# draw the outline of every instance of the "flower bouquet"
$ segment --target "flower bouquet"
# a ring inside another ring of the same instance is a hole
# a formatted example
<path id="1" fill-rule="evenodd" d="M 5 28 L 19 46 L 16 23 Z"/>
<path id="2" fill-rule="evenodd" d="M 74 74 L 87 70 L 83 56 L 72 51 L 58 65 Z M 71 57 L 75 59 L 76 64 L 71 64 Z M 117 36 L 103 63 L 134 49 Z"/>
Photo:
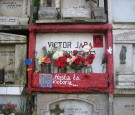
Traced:
<path id="1" fill-rule="evenodd" d="M 0 105 L 0 115 L 19 115 L 19 114 L 16 109 L 16 105 L 15 104 L 7 103 L 8 104 L 4 104 Z"/>
<path id="2" fill-rule="evenodd" d="M 39 65 L 41 65 L 41 70 L 42 72 L 51 73 L 51 65 L 52 61 L 51 58 L 53 54 L 53 53 L 52 49 L 51 51 L 47 51 L 46 47 L 41 48 L 43 49 L 43 52 L 44 56 L 43 57 L 39 57 L 38 60 Z"/>
<path id="3" fill-rule="evenodd" d="M 66 51 L 62 50 L 60 51 L 56 51 L 53 56 L 54 64 L 55 67 L 58 67 L 58 73 L 66 73 L 67 68 L 69 68 L 69 62 L 71 57 Z"/>
<path id="4" fill-rule="evenodd" d="M 92 46 L 90 46 L 86 44 L 87 45 L 82 46 L 82 52 L 81 50 L 82 54 L 81 52 L 80 54 L 78 50 L 73 50 L 73 54 L 71 55 L 64 50 L 60 48 L 54 48 L 49 51 L 47 51 L 46 47 L 43 47 L 43 51 L 44 55 L 43 57 L 39 57 L 38 62 L 41 66 L 41 71 L 43 72 L 50 73 L 55 70 L 57 69 L 57 72 L 60 73 L 64 73 L 70 68 L 71 70 L 75 70 L 75 72 L 82 72 L 82 68 L 85 68 L 85 71 L 83 72 L 90 73 L 92 72 L 92 69 L 91 64 L 92 64 L 95 57 L 94 53 L 93 55 L 91 50 L 92 48 Z"/>
<path id="5" fill-rule="evenodd" d="M 82 68 L 87 64 L 87 61 L 83 56 L 79 55 L 77 50 L 74 50 L 73 53 L 73 55 L 70 61 L 70 64 L 71 68 L 75 70 L 75 72 L 78 72 L 76 73 L 81 72 Z"/>
<path id="6" fill-rule="evenodd" d="M 86 44 L 87 45 L 83 45 L 82 49 L 83 51 L 83 55 L 86 59 L 87 60 L 85 68 L 85 73 L 91 73 L 92 72 L 92 68 L 91 64 L 92 64 L 95 57 L 95 54 L 92 54 L 92 50 L 91 52 L 92 46 L 90 46 Z M 94 51 L 94 53 L 95 53 L 95 52 Z"/>

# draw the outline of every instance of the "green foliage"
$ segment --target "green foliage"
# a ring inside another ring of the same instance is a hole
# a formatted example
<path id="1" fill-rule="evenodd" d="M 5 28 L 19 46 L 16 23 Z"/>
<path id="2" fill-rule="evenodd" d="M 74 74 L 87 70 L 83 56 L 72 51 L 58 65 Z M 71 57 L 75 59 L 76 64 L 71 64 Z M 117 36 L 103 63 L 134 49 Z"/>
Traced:
<path id="1" fill-rule="evenodd" d="M 52 49 L 49 51 L 47 51 L 46 47 L 41 48 L 43 49 L 43 53 L 45 57 L 46 56 L 50 58 L 52 58 L 53 55 L 55 51 L 56 50 Z"/>
<path id="2" fill-rule="evenodd" d="M 33 16 L 32 24 L 33 23 L 35 23 L 38 18 L 38 13 L 34 13 Z"/>
<path id="3" fill-rule="evenodd" d="M 40 4 L 40 0 L 34 0 L 33 4 L 34 6 L 38 6 L 38 8 Z"/>
<path id="4" fill-rule="evenodd" d="M 35 23 L 38 18 L 38 12 L 40 4 L 40 0 L 35 0 L 33 1 L 33 5 L 36 9 L 36 12 L 33 13 L 33 16 L 32 23 Z"/>

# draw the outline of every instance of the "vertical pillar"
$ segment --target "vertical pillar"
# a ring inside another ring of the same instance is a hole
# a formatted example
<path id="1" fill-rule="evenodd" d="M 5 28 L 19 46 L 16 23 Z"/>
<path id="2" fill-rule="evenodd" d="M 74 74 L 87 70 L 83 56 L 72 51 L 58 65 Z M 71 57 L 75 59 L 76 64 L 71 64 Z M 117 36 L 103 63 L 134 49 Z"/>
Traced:
<path id="1" fill-rule="evenodd" d="M 113 80 L 114 76 L 113 72 L 114 74 L 113 70 L 114 72 L 113 65 L 113 52 L 111 55 L 110 53 L 107 57 L 107 67 L 106 65 L 107 69 L 107 73 L 109 74 L 108 78 L 109 76 L 108 80 L 109 84 L 109 89 L 110 93 L 113 93 L 114 91 L 114 81 Z M 113 51 L 113 43 L 112 34 L 112 30 L 110 27 L 106 34 L 107 39 L 106 40 L 106 49 L 110 48 L 108 47 L 112 48 Z"/>
<path id="2" fill-rule="evenodd" d="M 113 115 L 113 94 L 109 94 L 109 115 Z"/>
<path id="3" fill-rule="evenodd" d="M 112 7 L 113 7 L 112 4 L 112 0 L 108 0 L 107 2 L 108 4 L 108 15 L 109 13 L 108 17 L 108 21 L 109 23 L 113 23 L 113 19 L 112 12 L 113 12 Z"/>
<path id="4" fill-rule="evenodd" d="M 35 47 L 36 37 L 35 32 L 31 29 L 33 29 L 33 26 L 31 26 L 30 29 L 29 43 L 29 50 L 28 48 L 29 52 L 28 58 L 31 59 L 32 59 L 32 63 L 29 67 L 28 72 L 28 92 L 31 93 L 32 89 L 31 84 L 32 86 L 32 77 L 33 73 L 35 70 L 34 71 L 35 63 Z"/>

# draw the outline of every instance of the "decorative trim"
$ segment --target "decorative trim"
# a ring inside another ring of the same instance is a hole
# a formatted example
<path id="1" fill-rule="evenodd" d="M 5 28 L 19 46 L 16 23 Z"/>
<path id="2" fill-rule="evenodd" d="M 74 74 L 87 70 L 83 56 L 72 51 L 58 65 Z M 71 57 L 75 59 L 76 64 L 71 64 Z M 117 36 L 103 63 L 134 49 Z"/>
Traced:
<path id="1" fill-rule="evenodd" d="M 28 71 L 28 90 L 27 88 L 28 93 L 31 93 L 32 91 L 51 92 L 61 92 L 65 93 L 78 92 L 89 92 L 94 91 L 94 90 L 103 92 L 112 93 L 114 92 L 113 75 L 113 55 L 107 55 L 107 61 L 106 68 L 108 76 L 108 86 L 107 88 L 103 88 L 99 87 L 100 88 L 93 89 L 90 87 L 86 88 L 82 88 L 80 89 L 76 87 L 77 88 L 70 87 L 72 88 L 54 88 L 52 87 L 51 89 L 45 88 L 33 88 L 32 85 L 32 80 L 33 74 L 35 70 L 35 53 L 36 35 L 38 33 L 59 33 L 61 32 L 78 33 L 76 32 L 81 33 L 98 32 L 102 32 L 105 33 L 106 44 L 106 48 L 107 50 L 110 46 L 112 49 L 112 43 L 113 45 L 112 38 L 112 25 L 108 24 L 101 24 L 97 25 L 87 24 L 52 24 L 47 24 L 45 25 L 30 25 L 29 28 L 30 33 L 29 42 L 29 54 L 28 58 L 32 59 L 33 61 L 31 65 L 28 67 L 32 68 L 32 71 Z"/>
<path id="2" fill-rule="evenodd" d="M 135 31 L 130 31 L 132 32 L 127 32 L 115 35 L 114 37 L 115 39 L 114 38 L 114 43 L 127 43 L 125 44 L 130 43 L 132 43 L 130 44 L 135 43 Z M 133 38 L 133 36 L 134 36 L 134 37 Z"/>

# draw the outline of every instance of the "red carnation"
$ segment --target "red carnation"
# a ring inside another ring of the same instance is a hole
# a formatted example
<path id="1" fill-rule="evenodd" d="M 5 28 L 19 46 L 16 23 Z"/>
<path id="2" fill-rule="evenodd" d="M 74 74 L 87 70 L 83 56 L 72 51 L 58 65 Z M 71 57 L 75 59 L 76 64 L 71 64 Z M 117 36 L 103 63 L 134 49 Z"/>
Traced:
<path id="1" fill-rule="evenodd" d="M 81 64 L 85 64 L 86 60 L 86 59 L 81 56 L 77 56 L 75 60 L 74 60 L 72 64 L 76 64 L 77 65 Z"/>
<path id="2" fill-rule="evenodd" d="M 65 57 L 68 58 L 72 58 L 72 56 L 68 53 L 66 53 Z"/>
<path id="3" fill-rule="evenodd" d="M 10 107 L 13 108 L 15 107 L 15 104 L 10 104 Z"/>
<path id="4" fill-rule="evenodd" d="M 87 60 L 83 57 L 81 57 L 81 62 L 82 60 L 83 64 L 86 63 Z"/>
<path id="5" fill-rule="evenodd" d="M 75 64 L 79 65 L 80 63 L 80 56 L 77 56 L 73 63 L 74 64 Z"/>
<path id="6" fill-rule="evenodd" d="M 86 60 L 90 63 L 88 64 L 92 64 L 95 57 L 95 55 L 93 54 L 89 54 L 86 59 L 88 59 Z"/>
<path id="7" fill-rule="evenodd" d="M 44 63 L 48 64 L 51 63 L 51 59 L 47 57 L 44 59 Z"/>
<path id="8" fill-rule="evenodd" d="M 67 58 L 64 56 L 60 57 L 59 56 L 58 60 L 55 61 L 55 66 L 63 68 L 67 67 L 66 66 Z"/>
<path id="9" fill-rule="evenodd" d="M 78 53 L 78 51 L 77 50 L 73 50 L 73 55 L 77 55 Z"/>
<path id="10" fill-rule="evenodd" d="M 60 61 L 58 60 L 56 60 L 54 64 L 56 65 L 54 66 L 60 67 Z"/>

